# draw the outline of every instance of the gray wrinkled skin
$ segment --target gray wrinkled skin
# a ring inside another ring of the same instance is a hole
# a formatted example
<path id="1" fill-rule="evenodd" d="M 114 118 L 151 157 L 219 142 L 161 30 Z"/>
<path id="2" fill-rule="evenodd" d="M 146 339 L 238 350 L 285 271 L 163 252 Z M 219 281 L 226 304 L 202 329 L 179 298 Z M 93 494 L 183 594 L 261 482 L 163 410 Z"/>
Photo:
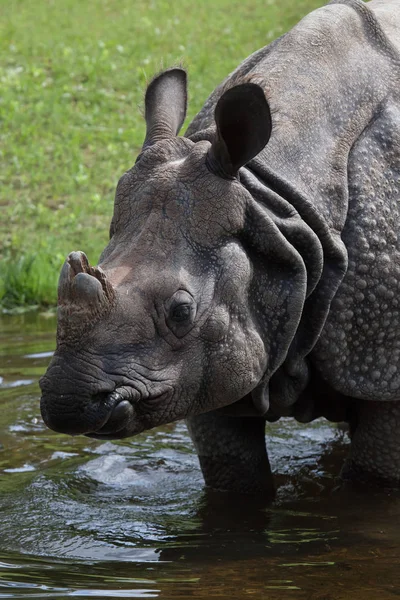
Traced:
<path id="1" fill-rule="evenodd" d="M 400 425 L 400 257 L 399 232 L 400 134 L 400 6 L 398 0 L 341 0 L 313 12 L 279 40 L 252 55 L 214 91 L 183 137 L 176 137 L 186 110 L 185 73 L 179 69 L 168 70 L 152 81 L 146 96 L 147 137 L 136 165 L 122 176 L 117 188 L 109 245 L 103 252 L 98 269 L 90 266 L 79 252 L 69 256 L 60 279 L 57 351 L 42 382 L 42 412 L 45 422 L 56 431 L 87 434 L 101 439 L 125 437 L 167 422 L 186 418 L 207 485 L 218 489 L 270 493 L 273 488 L 264 437 L 264 422 L 288 415 L 305 422 L 320 416 L 336 421 L 348 420 L 352 433 L 352 449 L 342 475 L 400 483 L 400 455 L 396 441 Z"/>

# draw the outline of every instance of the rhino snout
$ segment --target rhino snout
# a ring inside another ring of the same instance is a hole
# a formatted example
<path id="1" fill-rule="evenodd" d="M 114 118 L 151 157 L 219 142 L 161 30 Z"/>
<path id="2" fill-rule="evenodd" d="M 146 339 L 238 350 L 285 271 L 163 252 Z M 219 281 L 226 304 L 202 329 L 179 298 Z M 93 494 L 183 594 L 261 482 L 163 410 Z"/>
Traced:
<path id="1" fill-rule="evenodd" d="M 107 421 L 114 407 L 110 402 L 109 398 L 109 394 L 99 394 L 90 398 L 80 398 L 74 395 L 52 394 L 44 392 L 41 398 L 40 407 L 43 420 L 49 428 L 59 433 L 64 433 L 72 435 L 85 434 L 100 429 Z"/>
<path id="2" fill-rule="evenodd" d="M 134 420 L 134 403 L 140 399 L 140 394 L 137 390 L 125 386 L 117 388 L 111 392 L 102 392 L 86 397 L 81 397 L 71 394 L 56 394 L 47 384 L 45 376 L 41 381 L 41 385 L 43 392 L 40 405 L 42 417 L 46 425 L 51 429 L 59 433 L 74 435 L 84 434 L 88 435 L 93 434 L 116 436 L 118 437 L 118 433 Z"/>

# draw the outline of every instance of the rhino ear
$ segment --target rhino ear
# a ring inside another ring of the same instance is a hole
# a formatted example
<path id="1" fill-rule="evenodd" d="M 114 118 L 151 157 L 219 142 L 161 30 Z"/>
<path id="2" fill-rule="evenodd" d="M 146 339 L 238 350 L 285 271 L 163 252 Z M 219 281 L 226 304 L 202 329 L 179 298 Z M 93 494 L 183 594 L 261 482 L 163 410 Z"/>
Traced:
<path id="1" fill-rule="evenodd" d="M 258 154 L 264 147 L 270 138 L 272 126 L 270 109 L 264 93 L 259 85 L 252 83 L 245 83 L 229 89 L 223 94 L 216 105 L 215 114 L 217 133 L 209 152 L 207 161 L 210 170 L 221 176 L 233 177 L 237 175 L 238 170 Z"/>
<path id="2" fill-rule="evenodd" d="M 174 137 L 178 134 L 186 115 L 187 103 L 187 78 L 186 71 L 180 68 L 171 68 L 159 74 L 152 80 L 147 89 L 145 96 L 145 105 L 146 137 L 144 143 L 143 148 L 153 145 L 157 141 Z"/>

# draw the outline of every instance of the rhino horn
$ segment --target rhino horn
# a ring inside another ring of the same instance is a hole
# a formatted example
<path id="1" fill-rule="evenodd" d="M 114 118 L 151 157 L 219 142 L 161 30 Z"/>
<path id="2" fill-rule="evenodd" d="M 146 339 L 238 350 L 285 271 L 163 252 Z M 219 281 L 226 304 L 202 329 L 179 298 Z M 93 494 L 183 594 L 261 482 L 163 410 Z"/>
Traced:
<path id="1" fill-rule="evenodd" d="M 149 85 L 146 92 L 145 101 L 146 138 L 142 149 L 144 149 L 161 140 L 172 138 L 178 134 L 186 116 L 187 104 L 187 76 L 185 70 L 178 68 L 171 68 L 161 73 L 154 78 Z"/>
<path id="2" fill-rule="evenodd" d="M 82 310 L 90 312 L 94 311 L 98 312 L 101 308 L 106 306 L 111 303 L 114 298 L 114 291 L 103 270 L 99 267 L 91 267 L 86 255 L 83 252 L 77 251 L 69 254 L 62 268 L 59 280 L 58 291 L 58 303 L 60 307 L 73 306 Z"/>

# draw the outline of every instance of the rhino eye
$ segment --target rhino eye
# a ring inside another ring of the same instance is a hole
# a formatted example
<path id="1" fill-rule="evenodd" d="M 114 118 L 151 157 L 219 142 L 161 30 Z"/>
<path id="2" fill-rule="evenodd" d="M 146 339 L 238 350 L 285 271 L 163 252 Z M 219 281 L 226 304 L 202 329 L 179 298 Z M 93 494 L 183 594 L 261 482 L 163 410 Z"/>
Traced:
<path id="1" fill-rule="evenodd" d="M 187 333 L 191 328 L 194 322 L 196 313 L 196 304 L 192 296 L 187 292 L 183 290 L 179 290 L 166 302 L 166 319 L 168 327 L 179 337 L 181 337 Z"/>
<path id="2" fill-rule="evenodd" d="M 182 304 L 177 306 L 172 310 L 172 314 L 170 316 L 171 320 L 177 323 L 181 323 L 185 321 L 190 318 L 191 312 L 191 306 L 187 304 Z"/>

